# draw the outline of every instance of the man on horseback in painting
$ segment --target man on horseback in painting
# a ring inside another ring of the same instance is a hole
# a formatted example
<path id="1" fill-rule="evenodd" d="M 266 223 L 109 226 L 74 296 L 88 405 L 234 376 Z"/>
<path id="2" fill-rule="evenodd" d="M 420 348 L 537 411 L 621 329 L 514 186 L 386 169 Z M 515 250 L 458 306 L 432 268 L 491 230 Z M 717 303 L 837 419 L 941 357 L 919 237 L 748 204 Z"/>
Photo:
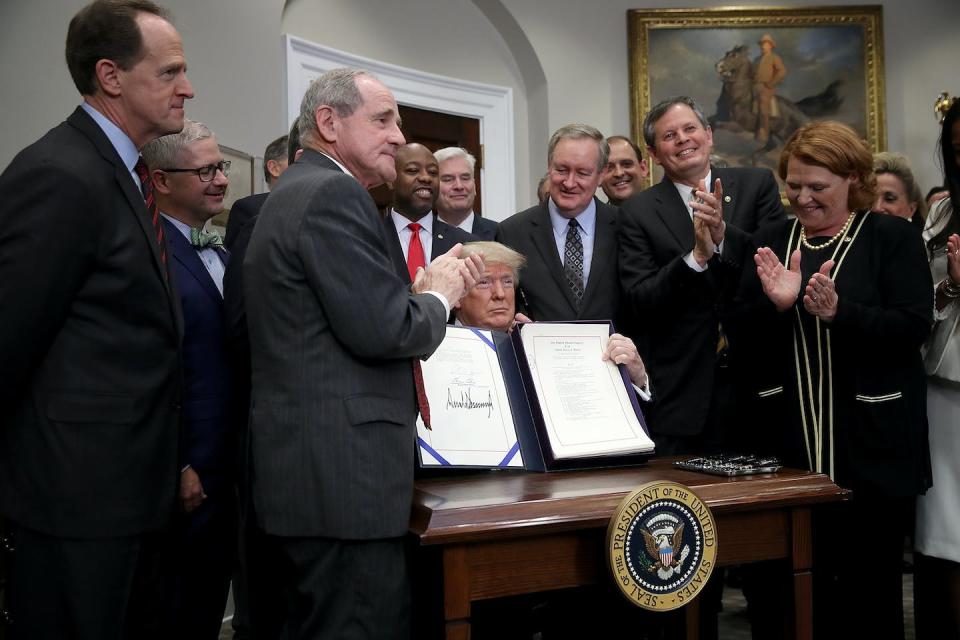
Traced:
<path id="1" fill-rule="evenodd" d="M 776 44 L 771 35 L 765 33 L 758 43 L 762 50 L 761 56 L 757 58 L 754 64 L 754 110 L 757 114 L 757 125 L 755 137 L 761 145 L 765 145 L 768 141 L 770 130 L 770 118 L 780 116 L 776 98 L 776 86 L 782 82 L 786 75 L 787 71 L 782 60 L 779 55 L 773 52 Z"/>

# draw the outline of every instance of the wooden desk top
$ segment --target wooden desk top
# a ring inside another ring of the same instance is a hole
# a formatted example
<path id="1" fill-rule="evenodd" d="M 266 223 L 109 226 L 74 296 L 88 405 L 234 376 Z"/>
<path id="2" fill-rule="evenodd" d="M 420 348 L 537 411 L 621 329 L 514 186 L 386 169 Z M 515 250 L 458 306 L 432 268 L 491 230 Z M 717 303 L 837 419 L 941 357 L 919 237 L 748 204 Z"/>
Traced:
<path id="1" fill-rule="evenodd" d="M 838 487 L 825 475 L 787 468 L 779 473 L 727 478 L 688 471 L 671 466 L 673 459 L 656 459 L 641 467 L 543 473 L 512 471 L 499 471 L 458 477 L 421 480 L 416 484 L 410 530 L 424 545 L 484 541 L 584 529 L 605 527 L 613 512 L 625 495 L 643 483 L 658 480 L 668 480 L 691 487 L 716 514 L 833 502 L 846 499 L 848 492 Z"/>

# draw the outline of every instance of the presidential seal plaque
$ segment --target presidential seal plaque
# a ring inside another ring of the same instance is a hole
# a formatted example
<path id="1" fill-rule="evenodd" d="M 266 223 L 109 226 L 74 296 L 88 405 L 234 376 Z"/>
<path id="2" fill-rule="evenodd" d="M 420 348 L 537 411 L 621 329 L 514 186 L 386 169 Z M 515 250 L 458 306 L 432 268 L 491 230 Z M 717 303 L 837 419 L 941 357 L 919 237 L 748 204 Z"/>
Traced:
<path id="1" fill-rule="evenodd" d="M 666 611 L 681 607 L 694 598 L 706 584 L 714 568 L 717 549 L 715 521 L 707 505 L 688 487 L 668 481 L 655 481 L 643 485 L 625 497 L 610 519 L 607 534 L 608 561 L 615 581 L 621 591 L 633 604 L 649 610 Z"/>

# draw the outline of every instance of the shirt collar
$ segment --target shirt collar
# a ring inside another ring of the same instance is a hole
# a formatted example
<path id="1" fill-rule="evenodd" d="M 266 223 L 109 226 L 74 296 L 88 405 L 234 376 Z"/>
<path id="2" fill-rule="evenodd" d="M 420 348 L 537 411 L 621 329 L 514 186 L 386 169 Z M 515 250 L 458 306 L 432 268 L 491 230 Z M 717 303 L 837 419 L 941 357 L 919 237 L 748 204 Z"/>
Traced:
<path id="1" fill-rule="evenodd" d="M 673 182 L 673 184 L 677 190 L 688 211 L 693 211 L 690 205 L 692 198 L 692 194 L 694 188 L 682 183 L 677 182 Z M 708 191 L 711 191 L 712 173 L 712 169 L 710 169 L 704 179 L 704 183 L 706 186 Z"/>
<path id="2" fill-rule="evenodd" d="M 322 155 L 326 157 L 336 164 L 343 172 L 350 176 L 355 178 L 355 176 L 341 163 L 331 155 L 321 150 L 317 149 L 312 149 Z"/>
<path id="3" fill-rule="evenodd" d="M 592 198 L 590 202 L 584 210 L 575 216 L 575 218 L 584 233 L 588 236 L 592 236 L 594 232 L 596 220 L 596 200 Z M 561 215 L 551 197 L 548 201 L 548 208 L 553 229 L 555 234 L 565 234 L 569 223 L 569 219 Z"/>
<path id="4" fill-rule="evenodd" d="M 170 216 L 164 212 L 160 212 L 163 217 L 178 229 L 187 240 L 189 242 L 191 238 L 191 227 L 187 224 L 177 219 Z"/>
<path id="5" fill-rule="evenodd" d="M 471 210 L 467 217 L 458 225 L 453 225 L 442 217 L 438 215 L 440 220 L 451 226 L 455 226 L 469 233 L 473 233 L 472 232 L 475 215 L 473 211 Z"/>
<path id="6" fill-rule="evenodd" d="M 409 219 L 399 213 L 394 209 L 391 208 L 391 217 L 395 225 L 398 232 L 406 228 L 411 222 Z M 432 236 L 433 218 L 433 213 L 431 210 L 420 219 L 416 221 L 428 234 Z"/>
<path id="7" fill-rule="evenodd" d="M 139 151 L 131 139 L 114 123 L 88 103 L 83 101 L 81 107 L 95 122 L 101 129 L 117 152 L 128 171 L 132 171 L 140 156 Z"/>

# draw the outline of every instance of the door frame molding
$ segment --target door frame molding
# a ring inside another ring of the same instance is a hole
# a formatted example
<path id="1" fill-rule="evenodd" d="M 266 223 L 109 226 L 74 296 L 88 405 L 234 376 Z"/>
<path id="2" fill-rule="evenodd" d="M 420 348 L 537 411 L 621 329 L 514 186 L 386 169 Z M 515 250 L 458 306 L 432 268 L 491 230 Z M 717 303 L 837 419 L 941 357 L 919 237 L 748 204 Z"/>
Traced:
<path id="1" fill-rule="evenodd" d="M 326 71 L 341 67 L 357 67 L 370 71 L 392 90 L 398 103 L 423 109 L 480 119 L 480 141 L 484 156 L 481 166 L 481 197 L 486 218 L 502 220 L 516 212 L 513 98 L 512 88 L 469 81 L 408 68 L 359 56 L 311 42 L 288 34 L 284 34 L 286 79 L 285 104 L 288 126 L 298 117 L 301 100 L 311 81 Z"/>

